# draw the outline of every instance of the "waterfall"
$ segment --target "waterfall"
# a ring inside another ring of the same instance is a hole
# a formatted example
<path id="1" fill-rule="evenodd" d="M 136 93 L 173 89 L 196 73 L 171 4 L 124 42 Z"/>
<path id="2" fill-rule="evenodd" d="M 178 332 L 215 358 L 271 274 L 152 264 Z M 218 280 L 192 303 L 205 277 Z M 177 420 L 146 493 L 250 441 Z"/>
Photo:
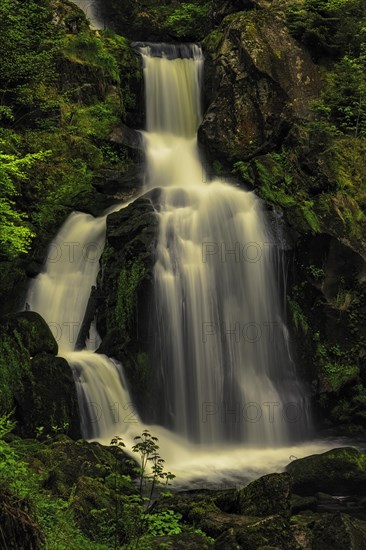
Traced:
<path id="1" fill-rule="evenodd" d="M 307 419 L 301 387 L 297 380 L 281 308 L 276 262 L 278 247 L 266 225 L 259 201 L 254 194 L 216 180 L 208 182 L 198 152 L 196 132 L 201 119 L 200 96 L 203 59 L 201 50 L 195 45 L 183 57 L 178 47 L 172 56 L 172 45 L 166 53 L 162 44 L 161 49 L 145 46 L 140 49 L 143 57 L 146 92 L 147 130 L 144 134 L 146 149 L 148 187 L 162 187 L 160 202 L 160 230 L 154 274 L 155 278 L 156 330 L 154 335 L 156 363 L 159 367 L 156 384 L 160 405 L 155 420 L 190 441 L 201 443 L 243 442 L 252 445 L 281 445 L 306 429 Z"/>
<path id="2" fill-rule="evenodd" d="M 88 338 L 82 351 L 75 351 L 92 288 L 95 285 L 100 266 L 99 260 L 104 249 L 107 213 L 128 206 L 128 203 L 108 210 L 105 215 L 97 218 L 85 213 L 75 212 L 70 215 L 49 247 L 44 269 L 30 284 L 26 300 L 31 310 L 36 311 L 46 320 L 58 343 L 59 355 L 67 360 L 72 370 L 77 391 L 81 421 L 81 431 L 84 438 L 103 438 L 108 444 L 113 436 L 122 431 L 126 431 L 126 418 L 130 417 L 133 429 L 139 426 L 139 419 L 132 406 L 121 366 L 118 362 L 101 354 L 94 353 L 101 340 L 97 331 L 95 321 L 91 325 Z"/>
<path id="3" fill-rule="evenodd" d="M 154 277 L 155 282 L 152 362 L 156 376 L 152 388 L 157 410 L 148 427 L 142 423 L 131 402 L 122 367 L 117 361 L 95 352 L 101 342 L 93 321 L 83 351 L 75 351 L 91 291 L 96 282 L 105 241 L 107 212 L 98 218 L 78 212 L 71 214 L 50 246 L 43 272 L 32 281 L 26 298 L 31 310 L 38 311 L 47 321 L 59 344 L 59 354 L 67 359 L 72 369 L 78 395 L 83 436 L 109 444 L 112 436 L 121 435 L 127 444 L 146 427 L 159 438 L 162 455 L 180 479 L 213 475 L 215 479 L 238 479 L 237 469 L 252 477 L 282 466 L 288 462 L 288 456 L 306 454 L 302 447 L 284 447 L 307 432 L 309 422 L 303 389 L 297 379 L 284 317 L 278 275 L 284 274 L 280 247 L 268 227 L 259 201 L 254 194 L 218 180 L 208 181 L 197 147 L 197 131 L 201 118 L 200 94 L 203 64 L 202 51 L 196 46 L 140 45 L 144 65 L 147 125 L 143 135 L 147 162 L 146 189 L 161 188 L 158 212 L 160 222 Z M 129 205 L 116 205 L 114 211 Z"/>

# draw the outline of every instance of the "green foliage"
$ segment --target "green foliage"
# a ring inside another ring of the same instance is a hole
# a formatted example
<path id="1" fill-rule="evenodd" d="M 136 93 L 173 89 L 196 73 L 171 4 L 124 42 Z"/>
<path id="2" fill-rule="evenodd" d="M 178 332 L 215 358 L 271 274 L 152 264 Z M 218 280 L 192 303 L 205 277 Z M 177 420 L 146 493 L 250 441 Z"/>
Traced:
<path id="1" fill-rule="evenodd" d="M 298 2 L 291 2 L 287 4 L 286 9 L 289 28 L 293 35 L 304 43 L 311 51 L 315 59 L 326 57 L 340 57 L 345 54 L 358 55 L 360 50 L 360 44 L 365 40 L 366 18 L 366 12 L 364 0 L 305 0 Z"/>
<path id="2" fill-rule="evenodd" d="M 28 154 L 21 158 L 15 155 L 6 154 L 0 151 L 0 254 L 6 258 L 13 258 L 23 253 L 28 251 L 34 234 L 30 228 L 25 222 L 27 218 L 27 214 L 18 210 L 14 199 L 20 195 L 22 185 L 28 178 L 29 169 L 35 164 L 45 160 L 50 152 L 41 152 L 33 154 Z"/>
<path id="3" fill-rule="evenodd" d="M 361 136 L 366 136 L 366 51 L 364 47 L 361 55 L 356 58 L 345 56 L 334 67 L 332 71 L 327 74 L 325 86 L 320 100 L 314 103 L 314 107 L 321 119 L 335 125 L 343 132 L 347 134 L 352 134 L 356 137 Z"/>
<path id="4" fill-rule="evenodd" d="M 138 288 L 146 273 L 145 267 L 139 262 L 134 262 L 129 264 L 121 271 L 118 279 L 117 294 L 117 301 L 115 311 L 115 321 L 117 326 L 123 335 L 126 335 L 132 321 L 134 312 L 136 308 L 136 296 Z"/>
<path id="5" fill-rule="evenodd" d="M 309 329 L 309 325 L 305 315 L 298 301 L 294 297 L 287 296 L 287 299 L 291 314 L 293 323 L 297 331 L 301 330 L 306 335 Z"/>
<path id="6" fill-rule="evenodd" d="M 321 341 L 319 332 L 314 335 L 314 340 L 316 343 L 316 355 L 321 371 L 320 377 L 321 376 L 332 391 L 337 393 L 342 387 L 358 377 L 359 373 L 359 368 L 355 365 L 349 364 L 349 353 L 342 351 L 339 345 L 328 345 Z"/>
<path id="7" fill-rule="evenodd" d="M 44 82 L 50 83 L 55 75 L 55 61 L 60 35 L 59 31 L 53 23 L 53 13 L 49 5 L 45 2 L 38 2 L 34 0 L 23 2 L 19 0 L 2 0 L 0 7 L 0 32 L 1 36 L 0 49 L 1 64 L 0 69 L 0 87 L 2 94 L 2 103 L 16 96 L 18 104 L 25 104 L 24 98 L 32 98 L 33 103 L 39 101 L 39 83 Z"/>
<path id="8" fill-rule="evenodd" d="M 65 57 L 75 63 L 85 64 L 93 68 L 100 69 L 102 73 L 102 76 L 108 76 L 118 83 L 120 79 L 119 74 L 119 69 L 117 61 L 114 56 L 109 53 L 102 40 L 101 40 L 96 36 L 89 32 L 83 32 L 76 35 L 68 35 L 64 40 L 62 51 Z"/>
<path id="9" fill-rule="evenodd" d="M 179 38 L 187 35 L 192 31 L 192 27 L 200 26 L 204 24 L 209 12 L 209 4 L 207 3 L 202 5 L 190 2 L 183 2 L 167 17 L 166 26 L 172 29 Z"/>
<path id="10" fill-rule="evenodd" d="M 147 531 L 148 535 L 155 536 L 161 536 L 172 535 L 181 533 L 182 530 L 180 522 L 182 515 L 171 510 L 166 510 L 153 514 L 146 514 L 147 527 Z"/>
<path id="11" fill-rule="evenodd" d="M 166 472 L 163 467 L 164 461 L 158 452 L 159 448 L 157 437 L 151 435 L 148 430 L 144 430 L 141 436 L 137 436 L 134 438 L 136 442 L 132 447 L 132 452 L 137 453 L 140 458 L 140 466 L 135 468 L 139 481 L 139 487 L 140 499 L 145 499 L 144 495 L 147 490 L 148 496 L 147 501 L 149 506 L 153 496 L 154 490 L 158 484 L 168 486 L 170 481 L 176 477 L 170 472 Z M 122 438 L 116 436 L 111 440 L 111 445 L 115 445 L 119 447 L 125 447 Z"/>

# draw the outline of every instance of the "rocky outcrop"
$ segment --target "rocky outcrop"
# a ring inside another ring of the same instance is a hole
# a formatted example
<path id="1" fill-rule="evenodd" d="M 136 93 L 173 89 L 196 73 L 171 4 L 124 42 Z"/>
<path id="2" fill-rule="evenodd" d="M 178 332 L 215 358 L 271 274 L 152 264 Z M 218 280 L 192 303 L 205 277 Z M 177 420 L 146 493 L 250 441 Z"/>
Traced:
<path id="1" fill-rule="evenodd" d="M 319 455 L 314 455 L 291 462 L 287 467 L 287 472 L 290 474 L 291 486 L 293 493 L 306 496 L 315 494 L 321 492 L 335 495 L 366 494 L 366 455 L 353 447 L 346 448 L 338 448 Z"/>
<path id="2" fill-rule="evenodd" d="M 122 362 L 129 382 L 133 400 L 142 414 L 147 409 L 152 398 L 150 387 L 151 366 L 149 360 L 149 322 L 151 315 L 153 288 L 153 275 L 154 257 L 158 231 L 158 219 L 152 200 L 154 196 L 150 193 L 139 198 L 128 206 L 108 216 L 107 221 L 107 243 L 101 259 L 102 266 L 98 282 L 98 329 L 103 339 L 99 351 Z"/>
<path id="3" fill-rule="evenodd" d="M 168 497 L 160 497 L 153 507 L 153 513 L 169 508 L 182 515 L 185 522 L 193 524 L 215 539 L 214 548 L 221 550 L 242 548 L 253 550 L 268 548 L 290 550 L 304 550 L 346 548 L 360 550 L 366 546 L 365 472 L 366 455 L 353 448 L 339 448 L 319 455 L 315 455 L 291 462 L 287 468 L 287 473 L 264 475 L 243 488 L 214 491 L 204 490 L 180 492 Z M 328 493 L 319 492 L 326 489 Z"/>
<path id="4" fill-rule="evenodd" d="M 281 142 L 295 119 L 309 117 L 308 102 L 319 94 L 320 83 L 317 69 L 304 49 L 299 46 L 289 34 L 281 14 L 271 10 L 256 11 L 252 10 L 225 17 L 218 29 L 214 30 L 203 42 L 204 51 L 206 59 L 205 74 L 205 101 L 207 109 L 199 131 L 199 138 L 212 159 L 218 159 L 224 163 L 248 158 L 271 149 Z"/>
<path id="5" fill-rule="evenodd" d="M 8 315 L 0 320 L 0 344 L 2 351 L 0 358 L 0 383 L 2 390 L 0 397 L 0 409 L 2 413 L 15 409 L 15 417 L 18 422 L 17 431 L 24 436 L 33 437 L 36 433 L 37 428 L 43 429 L 44 434 L 51 434 L 56 429 L 62 429 L 74 437 L 80 437 L 78 405 L 75 387 L 71 370 L 67 362 L 62 357 L 56 357 L 58 346 L 48 326 L 41 316 L 35 312 L 27 311 Z"/>

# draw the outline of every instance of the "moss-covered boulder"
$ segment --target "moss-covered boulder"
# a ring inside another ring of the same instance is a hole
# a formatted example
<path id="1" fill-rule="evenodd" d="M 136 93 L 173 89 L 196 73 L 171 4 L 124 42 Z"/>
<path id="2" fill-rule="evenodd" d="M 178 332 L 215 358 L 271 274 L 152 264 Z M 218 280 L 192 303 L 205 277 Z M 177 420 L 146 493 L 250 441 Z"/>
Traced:
<path id="1" fill-rule="evenodd" d="M 206 37 L 203 44 L 206 59 L 204 92 L 207 109 L 199 133 L 199 138 L 213 159 L 218 159 L 225 163 L 250 157 L 273 147 L 283 139 L 295 119 L 309 117 L 309 101 L 318 95 L 320 83 L 317 69 L 304 49 L 299 46 L 289 34 L 282 13 L 275 10 L 252 10 L 227 16 L 219 27 Z"/>
<path id="2" fill-rule="evenodd" d="M 350 447 L 344 447 L 331 450 L 325 453 L 314 455 L 291 462 L 287 467 L 287 471 L 290 475 L 290 480 L 292 491 L 297 494 L 302 495 L 313 495 L 319 491 L 335 495 L 339 495 L 353 493 L 362 493 L 366 491 L 366 455 L 357 449 Z"/>
<path id="3" fill-rule="evenodd" d="M 33 470 L 44 475 L 44 487 L 51 491 L 54 495 L 68 499 L 73 487 L 81 477 L 96 478 L 105 482 L 113 475 L 134 475 L 129 458 L 117 447 L 106 447 L 94 442 L 90 443 L 83 440 L 75 441 L 65 435 L 60 435 L 35 447 L 31 441 L 26 445 L 20 441 L 15 440 L 12 445 L 16 451 L 21 444 L 24 456 Z M 128 495 L 133 487 L 126 481 L 122 491 Z"/>
<path id="4" fill-rule="evenodd" d="M 210 536 L 215 538 L 218 537 L 229 529 L 240 529 L 256 522 L 260 518 L 246 515 L 241 515 L 235 510 L 231 509 L 230 513 L 222 510 L 226 507 L 229 490 L 224 496 L 224 491 L 194 490 L 192 491 L 180 492 L 168 497 L 162 497 L 154 504 L 154 511 L 160 511 L 166 509 L 170 509 L 182 515 L 183 520 L 196 526 Z M 237 490 L 231 490 L 233 496 L 237 501 Z"/>
<path id="5" fill-rule="evenodd" d="M 316 514 L 309 512 L 309 513 L 293 516 L 290 523 L 290 529 L 298 546 L 295 547 L 304 550 L 332 550 L 340 548 L 346 548 L 352 550 L 363 550 L 366 546 L 366 523 L 362 520 L 352 517 L 347 514 L 335 513 L 337 514 Z"/>
<path id="6" fill-rule="evenodd" d="M 288 474 L 270 474 L 262 477 L 254 481 L 239 492 L 237 509 L 240 514 L 256 516 L 266 516 L 274 514 L 286 513 L 289 511 L 290 495 L 290 479 Z"/>
<path id="7" fill-rule="evenodd" d="M 29 311 L 19 312 L 21 313 L 10 314 L 0 319 L 0 330 L 5 332 L 9 335 L 22 342 L 22 344 L 29 352 L 32 357 L 41 352 L 57 355 L 58 349 L 58 345 L 50 329 L 44 319 L 38 313 Z"/>
<path id="8" fill-rule="evenodd" d="M 219 550 L 235 549 L 240 548 L 247 550 L 271 549 L 275 550 L 302 550 L 296 541 L 289 527 L 289 522 L 281 516 L 274 515 L 260 519 L 242 528 L 229 530 L 218 537 L 215 543 L 215 548 Z"/>
<path id="9" fill-rule="evenodd" d="M 38 428 L 42 429 L 45 434 L 53 434 L 61 430 L 76 438 L 81 437 L 79 411 L 76 389 L 71 369 L 66 360 L 61 357 L 56 357 L 46 353 L 40 353 L 31 359 L 29 374 L 22 378 L 22 387 L 15 392 L 16 412 L 16 417 L 18 421 L 18 432 L 25 436 L 35 436 Z"/>
<path id="10" fill-rule="evenodd" d="M 43 429 L 45 434 L 54 434 L 55 430 L 63 429 L 75 437 L 80 437 L 80 424 L 76 391 L 71 369 L 65 359 L 56 356 L 58 349 L 57 343 L 44 319 L 36 312 L 26 311 L 20 313 L 7 315 L 0 320 L 0 382 L 2 390 L 0 396 L 0 410 L 3 414 L 15 408 L 15 416 L 18 422 L 17 431 L 24 436 L 35 437 L 37 428 Z"/>

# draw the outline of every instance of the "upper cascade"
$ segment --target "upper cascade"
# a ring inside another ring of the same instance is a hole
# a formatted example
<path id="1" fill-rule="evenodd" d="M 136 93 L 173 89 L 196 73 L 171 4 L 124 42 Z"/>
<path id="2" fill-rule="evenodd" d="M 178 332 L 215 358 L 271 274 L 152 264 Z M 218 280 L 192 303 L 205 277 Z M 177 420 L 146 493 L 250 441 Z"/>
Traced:
<path id="1" fill-rule="evenodd" d="M 146 105 L 146 128 L 147 132 L 177 136 L 189 138 L 195 136 L 199 125 L 202 119 L 201 100 L 200 96 L 203 64 L 204 60 L 201 48 L 196 45 L 145 44 L 138 47 L 143 58 Z"/>

